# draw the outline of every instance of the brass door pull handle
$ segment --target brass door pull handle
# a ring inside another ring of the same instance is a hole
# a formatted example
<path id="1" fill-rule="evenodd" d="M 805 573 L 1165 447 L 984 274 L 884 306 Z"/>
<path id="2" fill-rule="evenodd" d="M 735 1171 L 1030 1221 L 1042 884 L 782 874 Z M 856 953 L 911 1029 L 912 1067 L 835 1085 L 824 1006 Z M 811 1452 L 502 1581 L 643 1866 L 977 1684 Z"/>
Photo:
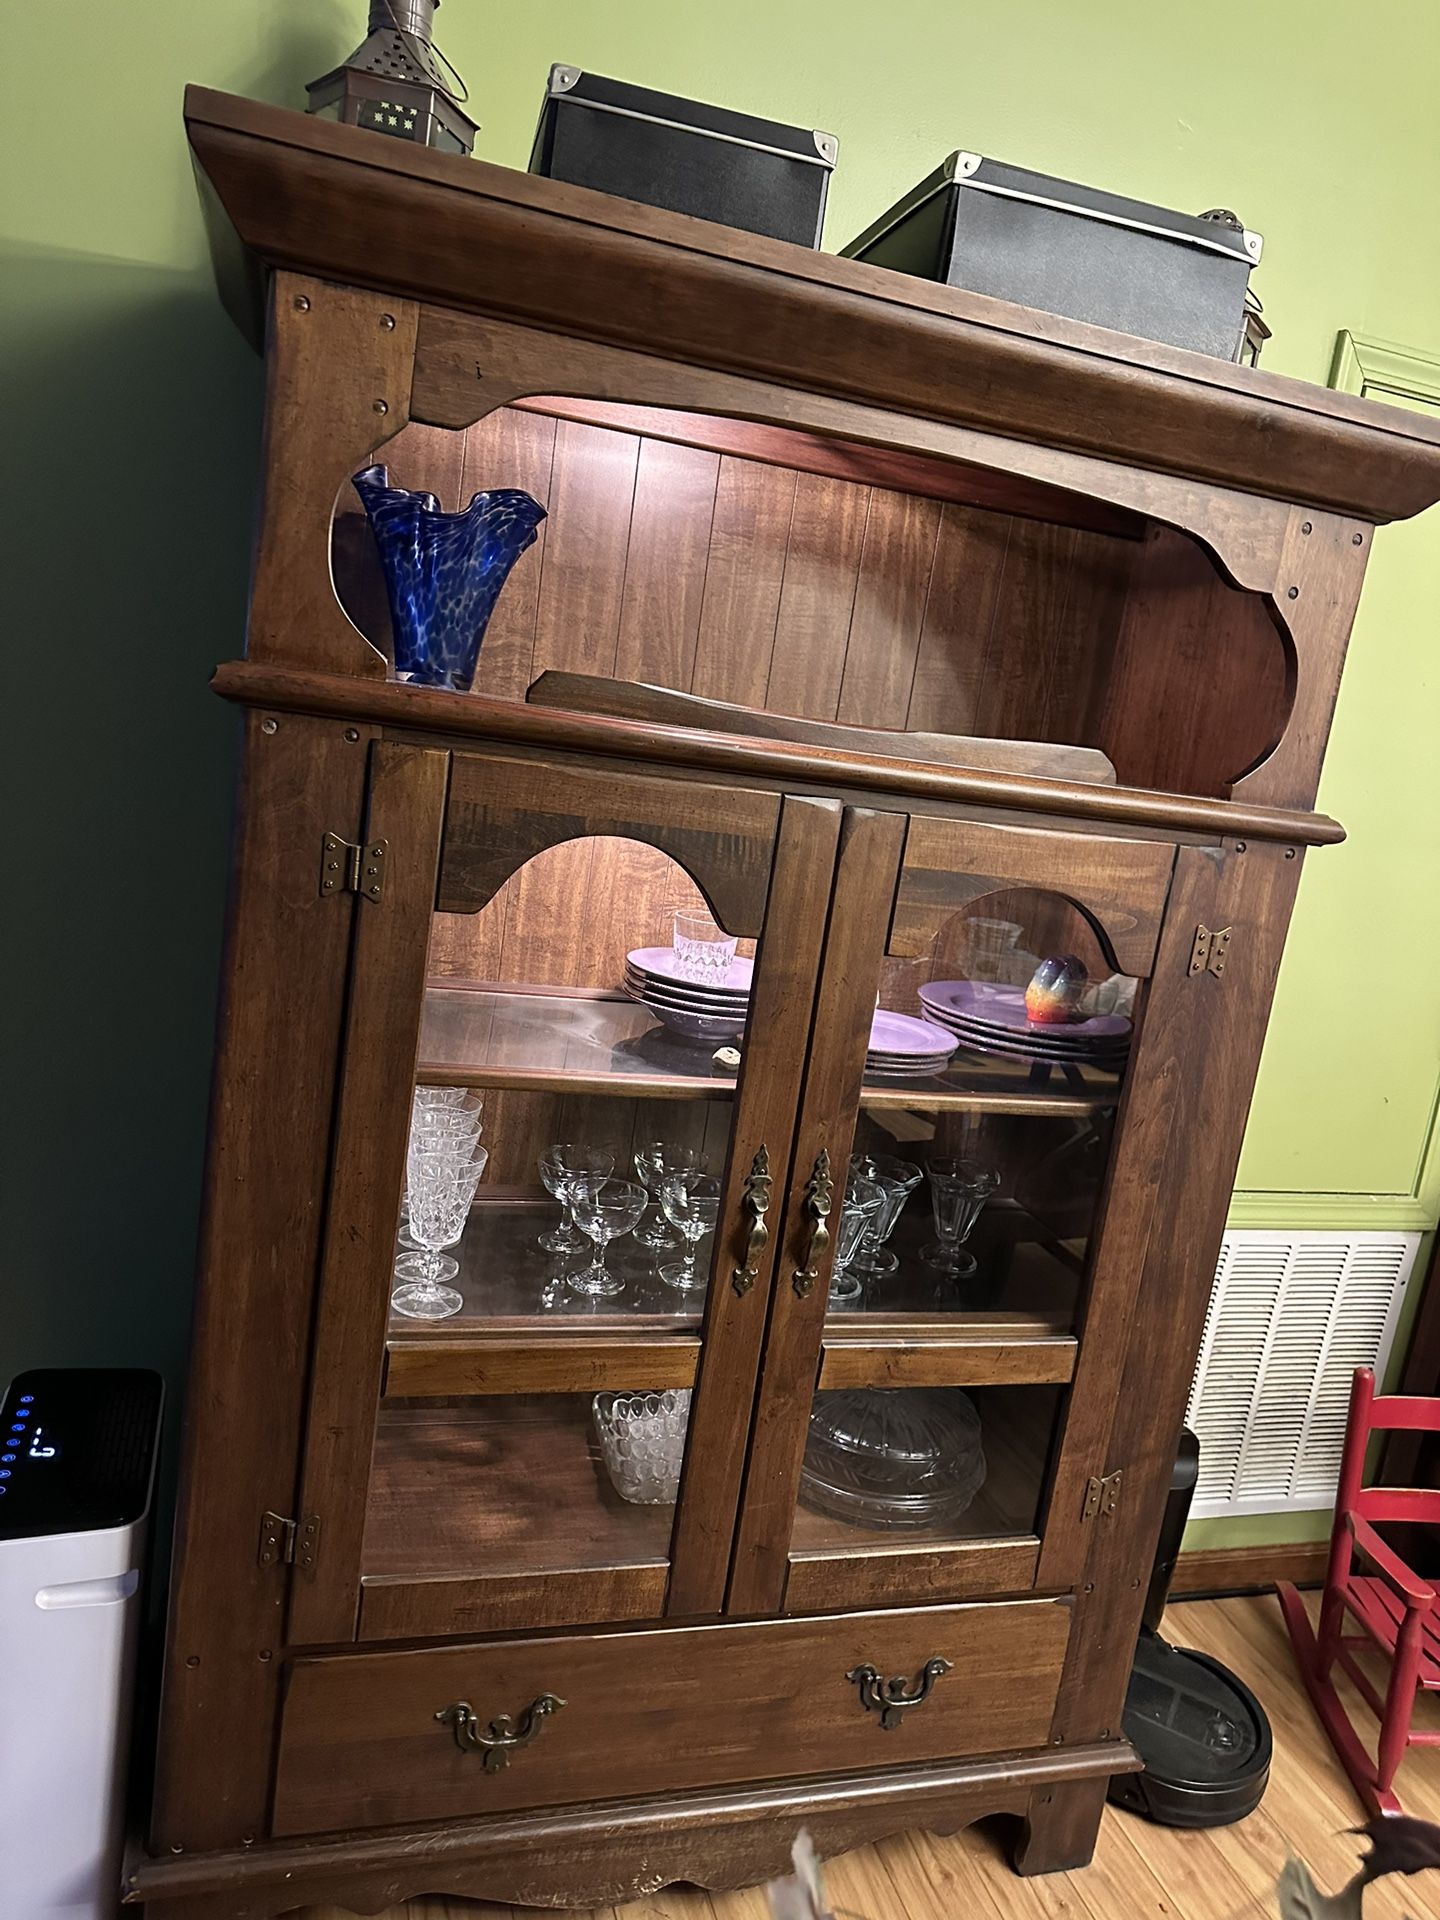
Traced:
<path id="1" fill-rule="evenodd" d="M 743 1297 L 750 1291 L 758 1277 L 759 1263 L 770 1238 L 766 1217 L 772 1195 L 772 1179 L 767 1147 L 761 1143 L 743 1187 L 742 1202 L 751 1219 L 742 1261 L 732 1272 L 731 1285 L 737 1296 Z"/>
<path id="2" fill-rule="evenodd" d="M 483 1729 L 469 1701 L 458 1701 L 434 1714 L 435 1721 L 450 1726 L 461 1752 L 482 1752 L 484 1770 L 495 1773 L 507 1767 L 511 1752 L 530 1743 L 537 1735 L 545 1718 L 563 1708 L 567 1702 L 550 1693 L 542 1693 L 517 1716 L 499 1714 Z"/>
<path id="3" fill-rule="evenodd" d="M 823 1149 L 816 1161 L 805 1191 L 804 1207 L 811 1224 L 802 1264 L 793 1275 L 794 1292 L 802 1299 L 809 1295 L 818 1276 L 819 1266 L 830 1243 L 828 1223 L 833 1197 L 829 1151 Z"/>
<path id="4" fill-rule="evenodd" d="M 846 1680 L 858 1686 L 861 1703 L 865 1710 L 879 1712 L 881 1729 L 887 1731 L 899 1729 L 905 1710 L 922 1705 L 931 1693 L 935 1680 L 951 1670 L 952 1663 L 938 1656 L 926 1662 L 920 1673 L 914 1692 L 907 1693 L 905 1676 L 899 1676 L 884 1682 L 873 1665 L 856 1666 L 847 1673 Z"/>

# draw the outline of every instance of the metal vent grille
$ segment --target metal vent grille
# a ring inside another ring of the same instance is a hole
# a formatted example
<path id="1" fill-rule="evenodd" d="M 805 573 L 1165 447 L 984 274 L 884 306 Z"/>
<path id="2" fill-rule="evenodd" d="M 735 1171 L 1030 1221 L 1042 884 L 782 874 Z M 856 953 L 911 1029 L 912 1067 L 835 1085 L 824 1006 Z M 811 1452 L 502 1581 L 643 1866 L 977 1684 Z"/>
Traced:
<path id="1" fill-rule="evenodd" d="M 1186 1419 L 1200 1440 L 1200 1473 L 1192 1513 L 1196 1517 L 1267 1511 L 1325 1509 L 1334 1500 L 1352 1370 L 1368 1363 L 1383 1376 L 1420 1238 L 1417 1233 L 1244 1232 L 1225 1236 Z"/>

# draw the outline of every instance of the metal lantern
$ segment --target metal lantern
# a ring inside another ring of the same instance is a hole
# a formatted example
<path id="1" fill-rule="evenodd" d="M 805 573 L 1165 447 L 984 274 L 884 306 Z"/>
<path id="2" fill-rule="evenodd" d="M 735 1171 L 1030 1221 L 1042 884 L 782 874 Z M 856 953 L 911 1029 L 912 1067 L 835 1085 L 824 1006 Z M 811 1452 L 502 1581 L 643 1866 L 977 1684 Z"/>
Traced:
<path id="1" fill-rule="evenodd" d="M 310 113 L 449 152 L 469 154 L 479 125 L 462 109 L 467 97 L 463 83 L 432 42 L 433 15 L 441 0 L 371 0 L 367 38 L 344 63 L 307 86 Z M 445 77 L 445 68 L 459 87 L 458 94 Z"/>

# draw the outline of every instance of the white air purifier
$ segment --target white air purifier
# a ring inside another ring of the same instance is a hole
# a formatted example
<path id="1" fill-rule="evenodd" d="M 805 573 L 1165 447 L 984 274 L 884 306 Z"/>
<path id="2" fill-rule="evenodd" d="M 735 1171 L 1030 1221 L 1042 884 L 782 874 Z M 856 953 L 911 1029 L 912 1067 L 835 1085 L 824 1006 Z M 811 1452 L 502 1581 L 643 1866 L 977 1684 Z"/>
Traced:
<path id="1" fill-rule="evenodd" d="M 119 1910 L 133 1682 L 142 1606 L 140 1589 L 160 1430 L 162 1386 L 157 1373 L 118 1369 L 45 1369 L 20 1375 L 9 1385 L 0 1414 L 0 1909 L 7 1920 L 114 1920 Z"/>

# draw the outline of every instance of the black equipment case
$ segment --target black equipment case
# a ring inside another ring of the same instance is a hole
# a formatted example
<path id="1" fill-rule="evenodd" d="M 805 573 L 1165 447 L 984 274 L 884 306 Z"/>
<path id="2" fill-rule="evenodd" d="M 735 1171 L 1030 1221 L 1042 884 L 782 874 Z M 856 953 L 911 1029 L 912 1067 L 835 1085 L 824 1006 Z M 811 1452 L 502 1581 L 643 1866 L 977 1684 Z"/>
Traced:
<path id="1" fill-rule="evenodd" d="M 558 63 L 551 70 L 529 165 L 534 173 L 814 248 L 819 244 L 829 179 L 837 157 L 837 140 L 828 133 L 780 124 L 616 81 Z"/>
<path id="2" fill-rule="evenodd" d="M 973 153 L 957 152 L 842 251 L 845 255 L 1009 301 L 1231 360 L 1240 357 L 1249 273 L 1260 257 L 1263 240 L 1222 209 L 1196 218 L 1008 165 Z"/>

